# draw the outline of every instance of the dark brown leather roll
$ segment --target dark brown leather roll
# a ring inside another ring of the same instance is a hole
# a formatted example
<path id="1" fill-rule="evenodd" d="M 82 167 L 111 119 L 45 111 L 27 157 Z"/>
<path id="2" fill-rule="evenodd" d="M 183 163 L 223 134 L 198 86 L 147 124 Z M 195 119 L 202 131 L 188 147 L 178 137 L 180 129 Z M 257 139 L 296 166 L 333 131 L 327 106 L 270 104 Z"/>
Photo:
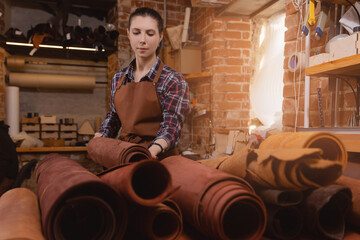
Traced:
<path id="1" fill-rule="evenodd" d="M 103 181 L 112 187 L 117 191 L 126 197 L 129 201 L 134 202 L 140 205 L 151 206 L 162 202 L 170 196 L 175 189 L 173 188 L 171 176 L 165 166 L 158 161 L 150 160 L 143 160 L 135 163 L 114 167 L 98 174 L 102 181 Z"/>
<path id="2" fill-rule="evenodd" d="M 11 239 L 34 240 L 43 240 L 45 239 L 41 231 L 40 213 L 39 211 L 38 200 L 36 196 L 33 192 L 28 189 L 24 188 L 16 188 L 8 191 L 1 196 L 0 201 L 0 239 Z"/>
<path id="3" fill-rule="evenodd" d="M 351 201 L 352 195 L 349 188 L 339 185 L 328 185 L 330 186 L 323 187 L 310 191 L 304 195 L 304 200 L 300 206 L 302 212 L 304 217 L 304 227 L 312 236 L 325 237 L 329 239 L 343 239 L 345 232 L 345 217 L 351 206 Z"/>
<path id="4" fill-rule="evenodd" d="M 41 212 L 44 237 L 49 240 L 54 239 L 67 239 L 122 239 L 127 225 L 127 209 L 125 199 L 113 189 L 102 181 L 96 176 L 71 159 L 59 154 L 49 154 L 40 162 L 36 168 L 37 190 Z"/>
<path id="5" fill-rule="evenodd" d="M 101 137 L 91 139 L 89 142 L 87 148 L 89 156 L 92 160 L 108 168 L 129 163 L 135 162 L 146 159 L 151 159 L 151 155 L 149 151 L 144 147 L 140 145 L 123 141 L 117 139 Z"/>
<path id="6" fill-rule="evenodd" d="M 234 176 L 208 167 L 186 158 L 179 156 L 172 156 L 161 161 L 169 171 L 173 180 L 174 185 L 179 185 L 180 189 L 173 194 L 172 199 L 178 203 L 183 213 L 184 219 L 209 238 L 226 240 L 229 239 L 260 239 L 264 232 L 266 223 L 266 212 L 264 204 L 260 198 L 255 193 L 250 185 L 244 180 Z"/>
<path id="7" fill-rule="evenodd" d="M 291 239 L 295 239 L 299 237 L 303 228 L 303 218 L 301 213 L 298 207 L 294 206 L 279 206 L 267 204 L 266 206 L 267 212 L 267 224 L 266 228 L 265 235 L 273 239 L 281 239 L 286 240 Z"/>
<path id="8" fill-rule="evenodd" d="M 148 239 L 159 240 L 174 240 L 178 238 L 182 232 L 183 227 L 181 211 L 178 206 L 174 201 L 168 200 L 164 202 L 153 206 L 141 206 L 137 205 L 131 213 L 129 220 L 129 228 L 131 228 L 133 232 L 136 232 L 144 238 Z"/>
<path id="9" fill-rule="evenodd" d="M 352 195 L 352 207 L 349 214 L 347 219 L 351 224 L 360 228 L 360 180 L 358 179 L 353 178 L 345 176 L 341 176 L 335 183 L 346 187 L 351 189 Z"/>
<path id="10" fill-rule="evenodd" d="M 278 206 L 291 206 L 299 204 L 303 199 L 303 195 L 301 191 L 286 190 L 268 189 L 260 188 L 262 189 L 256 188 L 256 192 L 261 198 L 265 203 Z"/>

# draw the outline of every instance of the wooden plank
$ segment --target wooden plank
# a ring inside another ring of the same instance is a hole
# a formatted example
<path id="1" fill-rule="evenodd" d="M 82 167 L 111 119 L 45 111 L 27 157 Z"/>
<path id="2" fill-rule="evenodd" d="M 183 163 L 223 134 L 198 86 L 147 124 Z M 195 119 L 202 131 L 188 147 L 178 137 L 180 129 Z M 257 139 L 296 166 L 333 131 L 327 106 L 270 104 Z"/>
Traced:
<path id="1" fill-rule="evenodd" d="M 334 4 L 349 5 L 349 3 L 347 1 L 343 0 L 319 0 L 321 1 L 330 3 Z M 350 0 L 350 2 L 354 4 L 356 1 L 357 0 Z"/>
<path id="2" fill-rule="evenodd" d="M 337 75 L 350 76 L 359 77 L 360 75 L 360 54 L 356 54 L 358 55 L 355 55 L 336 60 L 306 68 L 305 72 L 307 76 L 320 76 Z"/>
<path id="3" fill-rule="evenodd" d="M 20 147 L 16 148 L 16 151 L 19 153 L 25 153 L 44 152 L 85 152 L 87 151 L 87 147 L 83 146 L 85 147 Z"/>
<path id="4" fill-rule="evenodd" d="M 208 72 L 202 72 L 200 73 L 188 74 L 184 74 L 184 78 L 187 79 L 193 79 L 200 78 L 209 77 L 210 75 L 210 73 Z"/>

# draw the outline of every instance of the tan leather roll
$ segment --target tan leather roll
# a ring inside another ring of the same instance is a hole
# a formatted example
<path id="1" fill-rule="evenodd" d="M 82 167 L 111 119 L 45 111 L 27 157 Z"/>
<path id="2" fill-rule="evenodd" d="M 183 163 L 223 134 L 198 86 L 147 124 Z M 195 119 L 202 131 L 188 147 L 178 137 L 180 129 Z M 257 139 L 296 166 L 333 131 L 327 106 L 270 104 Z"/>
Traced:
<path id="1" fill-rule="evenodd" d="M 295 148 L 293 149 L 244 149 L 228 157 L 200 160 L 199 162 L 203 164 L 237 176 L 244 178 L 253 184 L 266 188 L 302 190 L 329 185 L 342 175 L 343 164 L 340 162 L 322 159 L 322 150 L 319 148 Z"/>
<path id="2" fill-rule="evenodd" d="M 343 169 L 345 168 L 348 158 L 346 150 L 342 142 L 334 134 L 327 132 L 285 132 L 272 135 L 267 138 L 260 144 L 259 148 L 260 150 L 267 149 L 281 149 L 304 148 L 318 148 L 322 150 L 322 158 L 325 159 L 339 162 L 343 165 Z"/>
<path id="3" fill-rule="evenodd" d="M 41 228 L 40 215 L 37 197 L 33 192 L 28 189 L 24 188 L 17 188 L 10 190 L 3 194 L 0 199 L 0 239 L 11 239 L 34 240 L 45 240 Z"/>

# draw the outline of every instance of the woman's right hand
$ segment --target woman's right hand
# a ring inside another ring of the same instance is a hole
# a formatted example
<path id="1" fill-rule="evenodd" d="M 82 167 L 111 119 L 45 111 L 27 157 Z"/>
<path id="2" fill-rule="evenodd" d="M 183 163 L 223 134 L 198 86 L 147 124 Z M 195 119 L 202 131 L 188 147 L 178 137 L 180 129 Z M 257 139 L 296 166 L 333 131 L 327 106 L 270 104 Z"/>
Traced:
<path id="1" fill-rule="evenodd" d="M 96 134 L 95 132 L 94 138 L 101 137 L 103 137 L 103 134 L 97 132 Z"/>

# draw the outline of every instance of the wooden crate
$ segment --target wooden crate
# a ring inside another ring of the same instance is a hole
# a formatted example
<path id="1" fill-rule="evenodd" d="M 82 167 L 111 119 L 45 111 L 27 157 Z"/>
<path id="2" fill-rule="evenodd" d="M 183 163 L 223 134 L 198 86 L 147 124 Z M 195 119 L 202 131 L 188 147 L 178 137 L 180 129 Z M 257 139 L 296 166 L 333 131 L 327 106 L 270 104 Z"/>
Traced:
<path id="1" fill-rule="evenodd" d="M 25 123 L 27 124 L 22 124 L 21 127 L 22 131 L 28 132 L 29 131 L 40 131 L 40 124 L 36 123 L 38 124 L 30 123 Z"/>
<path id="2" fill-rule="evenodd" d="M 70 139 L 64 139 L 64 142 L 65 146 L 75 146 L 77 142 L 77 139 L 73 139 L 69 138 Z"/>
<path id="3" fill-rule="evenodd" d="M 60 128 L 59 131 L 77 131 L 78 126 L 77 126 L 76 122 L 75 124 L 60 124 Z"/>
<path id="4" fill-rule="evenodd" d="M 59 132 L 57 131 L 53 131 L 49 132 L 45 131 L 42 131 L 41 134 L 41 139 L 58 139 L 59 137 Z"/>
<path id="5" fill-rule="evenodd" d="M 40 131 L 28 131 L 30 132 L 26 132 L 26 134 L 32 137 L 36 137 L 36 138 L 40 139 L 41 137 Z"/>
<path id="6" fill-rule="evenodd" d="M 59 131 L 59 124 L 43 124 L 42 122 L 41 127 L 41 131 L 46 131 L 44 132 L 49 131 Z"/>
<path id="7" fill-rule="evenodd" d="M 33 118 L 22 117 L 21 122 L 23 124 L 27 124 L 29 123 L 36 124 L 40 122 L 39 119 L 39 117 L 31 117 Z"/>
<path id="8" fill-rule="evenodd" d="M 68 131 L 66 132 L 60 132 L 60 138 L 67 139 L 77 139 L 77 132 L 75 131 Z"/>

